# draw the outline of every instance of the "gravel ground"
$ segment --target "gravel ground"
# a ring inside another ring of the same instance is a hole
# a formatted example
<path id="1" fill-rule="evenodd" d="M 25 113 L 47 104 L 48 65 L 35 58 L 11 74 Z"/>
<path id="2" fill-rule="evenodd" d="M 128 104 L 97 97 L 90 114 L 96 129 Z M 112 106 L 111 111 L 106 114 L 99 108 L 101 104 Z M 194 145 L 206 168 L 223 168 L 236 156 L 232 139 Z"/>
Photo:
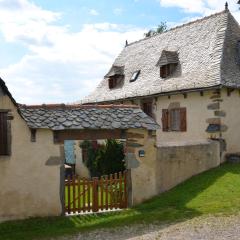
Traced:
<path id="1" fill-rule="evenodd" d="M 195 218 L 184 222 L 166 225 L 161 225 L 153 224 L 135 225 L 121 228 L 109 229 L 94 231 L 87 233 L 80 234 L 76 236 L 68 237 L 62 237 L 57 240 L 123 240 L 153 240 L 157 239 L 166 240 L 240 240 L 240 215 L 236 216 L 224 217 L 214 217 L 212 216 Z"/>

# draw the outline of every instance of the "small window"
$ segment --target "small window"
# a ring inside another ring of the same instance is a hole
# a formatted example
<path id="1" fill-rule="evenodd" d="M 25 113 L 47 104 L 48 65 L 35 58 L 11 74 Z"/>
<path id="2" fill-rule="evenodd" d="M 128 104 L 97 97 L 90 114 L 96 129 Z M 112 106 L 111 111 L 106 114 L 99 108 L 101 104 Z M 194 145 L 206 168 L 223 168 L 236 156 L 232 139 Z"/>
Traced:
<path id="1" fill-rule="evenodd" d="M 152 117 L 153 115 L 152 106 L 152 102 L 145 102 L 142 104 L 142 108 L 143 112 L 145 112 L 148 116 Z"/>
<path id="2" fill-rule="evenodd" d="M 108 80 L 109 89 L 112 89 L 117 88 L 122 86 L 124 82 L 124 76 L 122 75 L 117 75 L 110 77 Z"/>
<path id="3" fill-rule="evenodd" d="M 8 120 L 7 122 L 8 113 L 6 112 L 0 112 L 0 155 L 9 155 L 10 153 L 10 146 L 9 137 Z"/>
<path id="4" fill-rule="evenodd" d="M 109 80 L 109 89 L 113 89 L 113 88 L 117 87 L 117 79 L 115 78 L 109 78 L 108 82 Z"/>
<path id="5" fill-rule="evenodd" d="M 136 71 L 132 74 L 131 80 L 130 78 L 130 82 L 132 82 L 136 81 L 140 73 L 140 70 Z"/>
<path id="6" fill-rule="evenodd" d="M 162 112 L 162 127 L 163 131 L 179 131 L 183 132 L 187 130 L 186 112 L 186 108 L 180 108 L 176 109 L 163 109 Z"/>
<path id="7" fill-rule="evenodd" d="M 162 78 L 166 78 L 172 74 L 176 69 L 177 64 L 166 64 L 168 65 L 164 65 L 160 67 L 160 77 Z"/>
<path id="8" fill-rule="evenodd" d="M 166 64 L 168 65 L 161 66 L 160 70 L 160 74 L 161 78 L 165 78 L 170 75 L 170 64 Z"/>
<path id="9" fill-rule="evenodd" d="M 32 129 L 30 130 L 31 132 L 31 142 L 36 142 L 36 129 Z"/>

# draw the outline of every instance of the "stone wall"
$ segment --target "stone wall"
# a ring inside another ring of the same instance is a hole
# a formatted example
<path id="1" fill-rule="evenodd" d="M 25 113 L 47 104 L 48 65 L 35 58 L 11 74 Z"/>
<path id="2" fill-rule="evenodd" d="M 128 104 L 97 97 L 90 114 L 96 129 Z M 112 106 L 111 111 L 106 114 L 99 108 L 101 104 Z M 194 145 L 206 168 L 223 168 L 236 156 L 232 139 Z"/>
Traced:
<path id="1" fill-rule="evenodd" d="M 220 164 L 220 153 L 219 142 L 213 141 L 205 141 L 205 142 L 183 144 L 176 145 L 172 144 L 164 146 L 159 146 L 157 150 L 156 176 L 157 190 L 158 193 L 168 190 L 192 176 L 200 173 L 217 166 Z"/>

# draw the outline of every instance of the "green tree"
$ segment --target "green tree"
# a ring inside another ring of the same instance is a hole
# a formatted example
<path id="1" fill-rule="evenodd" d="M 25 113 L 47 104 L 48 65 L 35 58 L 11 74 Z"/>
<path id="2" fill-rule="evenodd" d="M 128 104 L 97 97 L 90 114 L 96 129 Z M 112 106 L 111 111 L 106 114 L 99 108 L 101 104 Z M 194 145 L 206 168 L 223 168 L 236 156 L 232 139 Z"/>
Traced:
<path id="1" fill-rule="evenodd" d="M 97 155 L 96 160 L 98 167 L 100 175 L 107 175 L 118 172 L 122 171 L 125 169 L 124 162 L 124 150 L 123 143 L 120 142 L 115 140 L 109 140 L 111 139 L 107 140 L 106 141 L 106 145 L 102 148 L 100 150 Z"/>
<path id="2" fill-rule="evenodd" d="M 161 33 L 165 32 L 167 30 L 167 26 L 166 22 L 161 22 L 156 29 L 156 30 L 151 29 L 146 33 L 144 33 L 145 38 L 146 37 L 150 37 L 155 35 Z"/>
<path id="3" fill-rule="evenodd" d="M 84 141 L 79 147 L 87 149 L 87 159 L 85 163 L 89 170 L 91 175 L 91 177 L 99 177 L 103 175 L 107 175 L 115 173 L 122 171 L 124 171 L 125 167 L 124 160 L 124 148 L 123 143 L 120 142 L 116 140 L 115 140 L 110 139 L 106 140 L 105 144 L 101 145 L 96 148 L 94 148 L 91 142 L 92 141 Z"/>

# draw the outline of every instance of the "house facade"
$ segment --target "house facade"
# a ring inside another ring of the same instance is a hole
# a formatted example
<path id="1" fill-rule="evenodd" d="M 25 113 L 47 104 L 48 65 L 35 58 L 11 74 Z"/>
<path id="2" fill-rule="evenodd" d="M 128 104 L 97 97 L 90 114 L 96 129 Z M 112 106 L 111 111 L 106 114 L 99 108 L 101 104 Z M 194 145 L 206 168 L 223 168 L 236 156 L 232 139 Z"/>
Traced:
<path id="1" fill-rule="evenodd" d="M 223 162 L 226 155 L 240 152 L 240 145 L 239 141 L 240 131 L 238 127 L 240 120 L 240 111 L 239 107 L 240 97 L 240 27 L 226 6 L 225 10 L 210 16 L 171 29 L 163 33 L 152 36 L 127 45 L 116 59 L 111 68 L 94 92 L 87 97 L 83 102 L 120 103 L 127 103 L 136 104 L 142 108 L 144 112 L 156 120 L 161 127 L 157 132 L 157 147 L 172 146 L 189 146 L 211 139 L 220 142 L 220 154 Z"/>

